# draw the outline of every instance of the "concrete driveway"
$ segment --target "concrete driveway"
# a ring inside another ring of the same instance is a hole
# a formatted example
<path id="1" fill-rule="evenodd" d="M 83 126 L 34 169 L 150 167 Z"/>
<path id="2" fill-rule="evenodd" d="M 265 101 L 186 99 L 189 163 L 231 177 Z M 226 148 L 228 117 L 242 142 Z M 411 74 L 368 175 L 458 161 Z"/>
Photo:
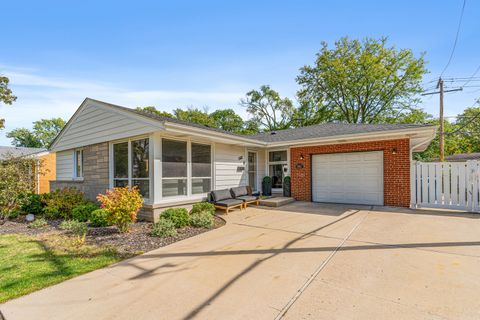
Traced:
<path id="1" fill-rule="evenodd" d="M 251 208 L 242 212 L 234 211 L 227 216 L 226 226 L 145 254 L 104 269 L 87 274 L 1 305 L 0 309 L 7 320 L 26 319 L 280 319 L 480 319 L 480 215 L 431 212 L 389 208 L 315 204 L 298 202 L 276 209 Z"/>

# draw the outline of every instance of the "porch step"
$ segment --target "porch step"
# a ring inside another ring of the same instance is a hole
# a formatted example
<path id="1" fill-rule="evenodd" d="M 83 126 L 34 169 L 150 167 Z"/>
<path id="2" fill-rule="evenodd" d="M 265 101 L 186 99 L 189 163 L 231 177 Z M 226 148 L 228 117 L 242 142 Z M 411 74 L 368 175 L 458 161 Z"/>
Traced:
<path id="1" fill-rule="evenodd" d="M 295 201 L 294 198 L 290 197 L 271 197 L 273 198 L 262 199 L 259 201 L 259 205 L 273 207 L 279 207 Z"/>

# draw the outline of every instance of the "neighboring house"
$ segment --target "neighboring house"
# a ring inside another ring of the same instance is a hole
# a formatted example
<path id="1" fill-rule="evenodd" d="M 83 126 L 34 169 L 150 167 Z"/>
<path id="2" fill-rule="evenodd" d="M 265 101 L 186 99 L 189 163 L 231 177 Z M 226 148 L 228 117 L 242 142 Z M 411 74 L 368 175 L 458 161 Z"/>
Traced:
<path id="1" fill-rule="evenodd" d="M 281 191 L 283 177 L 290 174 L 292 183 L 292 195 L 296 200 L 400 206 L 408 207 L 410 203 L 410 164 L 412 151 L 423 151 L 430 143 L 436 132 L 436 126 L 420 125 L 398 125 L 324 124 L 252 135 L 233 134 L 214 128 L 159 116 L 86 98 L 52 144 L 51 150 L 57 154 L 57 180 L 51 182 L 52 189 L 73 186 L 83 191 L 90 198 L 94 200 L 97 194 L 115 186 L 138 185 L 145 199 L 143 218 L 154 219 L 164 207 L 187 204 L 205 199 L 207 192 L 213 189 L 221 189 L 250 184 L 254 190 L 261 190 L 261 182 L 264 176 L 272 176 L 274 191 Z"/>
<path id="2" fill-rule="evenodd" d="M 55 180 L 56 178 L 56 157 L 55 153 L 50 152 L 46 149 L 38 148 L 12 147 L 8 146 L 0 146 L 0 161 L 14 157 L 33 157 L 36 161 L 36 165 L 34 175 L 35 177 L 36 193 L 46 193 L 50 191 L 50 181 Z"/>
<path id="3" fill-rule="evenodd" d="M 480 153 L 466 153 L 462 154 L 456 154 L 448 156 L 445 157 L 445 161 L 456 162 L 462 162 L 470 160 L 480 160 Z"/>

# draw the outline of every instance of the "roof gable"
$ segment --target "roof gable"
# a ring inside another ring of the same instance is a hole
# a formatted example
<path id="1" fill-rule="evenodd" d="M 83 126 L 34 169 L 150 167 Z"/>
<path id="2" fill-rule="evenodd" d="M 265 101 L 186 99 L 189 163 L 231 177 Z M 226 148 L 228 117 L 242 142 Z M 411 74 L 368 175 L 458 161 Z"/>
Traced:
<path id="1" fill-rule="evenodd" d="M 103 102 L 87 98 L 80 106 L 50 146 L 50 149 L 54 151 L 60 151 L 97 143 L 105 142 L 153 132 L 164 128 L 163 122 L 144 116 L 118 108 Z"/>

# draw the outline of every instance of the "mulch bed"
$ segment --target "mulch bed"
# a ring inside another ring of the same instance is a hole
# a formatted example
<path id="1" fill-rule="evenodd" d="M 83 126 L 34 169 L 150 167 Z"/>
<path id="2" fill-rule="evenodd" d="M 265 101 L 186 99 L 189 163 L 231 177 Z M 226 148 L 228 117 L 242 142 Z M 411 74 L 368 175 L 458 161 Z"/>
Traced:
<path id="1" fill-rule="evenodd" d="M 121 253 L 130 254 L 137 254 L 149 251 L 208 231 L 213 229 L 187 227 L 177 230 L 177 236 L 164 238 L 151 236 L 152 223 L 139 221 L 132 225 L 130 232 L 121 234 L 115 226 L 94 228 L 88 228 L 87 243 L 113 247 Z M 48 225 L 44 227 L 35 229 L 27 227 L 28 223 L 24 221 L 24 217 L 20 217 L 14 220 L 9 220 L 0 225 L 0 234 L 20 234 L 32 236 L 43 234 L 58 234 L 69 235 L 69 231 L 60 230 L 58 227 L 63 220 L 48 220 Z M 215 228 L 223 226 L 226 222 L 219 217 L 215 216 Z"/>

